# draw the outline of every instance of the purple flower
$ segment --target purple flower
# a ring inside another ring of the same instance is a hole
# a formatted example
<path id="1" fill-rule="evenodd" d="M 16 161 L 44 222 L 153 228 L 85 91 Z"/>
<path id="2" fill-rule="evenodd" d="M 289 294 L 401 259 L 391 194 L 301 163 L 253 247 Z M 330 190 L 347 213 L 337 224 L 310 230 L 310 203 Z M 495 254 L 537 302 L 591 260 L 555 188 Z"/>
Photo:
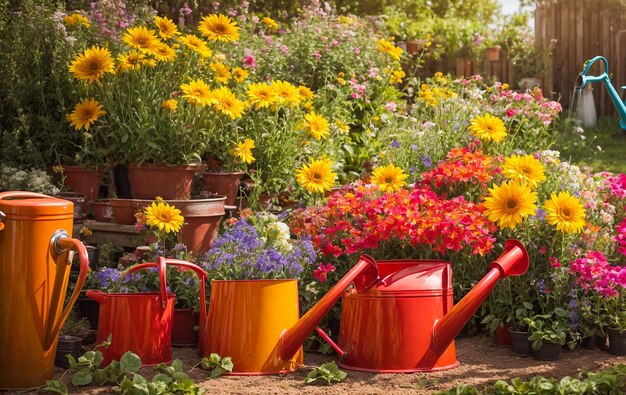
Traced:
<path id="1" fill-rule="evenodd" d="M 425 155 L 421 155 L 423 156 L 420 156 L 420 160 L 421 160 L 423 165 L 427 167 L 431 167 L 432 165 L 432 160 L 429 156 Z"/>
<path id="2" fill-rule="evenodd" d="M 541 208 L 538 208 L 536 212 L 536 218 L 539 220 L 544 220 L 546 216 L 546 211 Z"/>
<path id="3" fill-rule="evenodd" d="M 391 142 L 391 147 L 394 148 L 398 148 L 400 147 L 400 143 L 395 139 Z"/>

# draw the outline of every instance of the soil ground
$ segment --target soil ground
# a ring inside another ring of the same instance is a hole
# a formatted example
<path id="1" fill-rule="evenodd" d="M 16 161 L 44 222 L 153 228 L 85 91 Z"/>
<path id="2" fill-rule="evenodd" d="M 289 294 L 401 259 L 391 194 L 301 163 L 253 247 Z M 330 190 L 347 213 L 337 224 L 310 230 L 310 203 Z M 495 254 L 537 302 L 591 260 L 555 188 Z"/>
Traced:
<path id="1" fill-rule="evenodd" d="M 510 348 L 496 345 L 491 337 L 483 335 L 456 338 L 457 357 L 461 364 L 458 368 L 439 372 L 407 374 L 378 374 L 348 371 L 348 378 L 343 382 L 329 387 L 305 385 L 303 381 L 309 370 L 305 368 L 291 374 L 268 376 L 224 376 L 211 380 L 207 372 L 197 368 L 190 372 L 192 366 L 198 362 L 197 350 L 193 348 L 174 348 L 174 357 L 183 360 L 186 372 L 200 385 L 208 389 L 208 393 L 235 394 L 423 394 L 429 394 L 448 389 L 462 383 L 476 385 L 480 387 L 493 383 L 499 379 L 509 380 L 515 377 L 529 378 L 536 375 L 551 376 L 559 379 L 566 375 L 573 376 L 582 370 L 598 371 L 617 363 L 626 363 L 626 357 L 611 356 L 608 352 L 597 350 L 585 350 L 580 348 L 570 351 L 563 350 L 560 360 L 551 362 L 536 361 L 531 357 L 522 358 L 512 354 Z M 319 354 L 307 353 L 305 357 L 305 366 L 317 366 L 325 362 L 333 360 L 333 357 Z M 111 392 L 110 388 L 96 387 L 78 388 L 70 386 L 70 393 L 106 394 Z M 144 368 L 141 373 L 148 378 L 152 373 L 152 368 Z M 58 368 L 54 372 L 57 378 L 61 375 L 62 370 Z"/>

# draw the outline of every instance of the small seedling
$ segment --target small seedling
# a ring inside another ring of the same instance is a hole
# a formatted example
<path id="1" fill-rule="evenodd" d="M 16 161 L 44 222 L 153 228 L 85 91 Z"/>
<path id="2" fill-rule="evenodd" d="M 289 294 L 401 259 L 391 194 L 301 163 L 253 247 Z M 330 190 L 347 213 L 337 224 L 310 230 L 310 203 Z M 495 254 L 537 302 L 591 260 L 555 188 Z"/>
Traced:
<path id="1" fill-rule="evenodd" d="M 325 363 L 320 366 L 313 369 L 307 376 L 304 381 L 305 384 L 312 384 L 318 381 L 318 380 L 322 382 L 327 385 L 330 385 L 334 383 L 338 383 L 346 379 L 347 373 L 339 369 L 336 363 L 334 361 Z"/>

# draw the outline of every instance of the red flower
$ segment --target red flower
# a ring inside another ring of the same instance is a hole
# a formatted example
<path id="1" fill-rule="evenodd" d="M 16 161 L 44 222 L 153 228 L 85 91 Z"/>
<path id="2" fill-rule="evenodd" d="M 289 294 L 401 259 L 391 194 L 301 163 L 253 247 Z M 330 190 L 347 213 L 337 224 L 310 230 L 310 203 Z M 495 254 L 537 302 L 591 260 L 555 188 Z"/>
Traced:
<path id="1" fill-rule="evenodd" d="M 337 269 L 330 263 L 325 265 L 321 262 L 317 270 L 316 268 L 313 273 L 315 278 L 321 283 L 325 282 L 327 278 L 327 274 L 330 272 L 333 272 Z"/>

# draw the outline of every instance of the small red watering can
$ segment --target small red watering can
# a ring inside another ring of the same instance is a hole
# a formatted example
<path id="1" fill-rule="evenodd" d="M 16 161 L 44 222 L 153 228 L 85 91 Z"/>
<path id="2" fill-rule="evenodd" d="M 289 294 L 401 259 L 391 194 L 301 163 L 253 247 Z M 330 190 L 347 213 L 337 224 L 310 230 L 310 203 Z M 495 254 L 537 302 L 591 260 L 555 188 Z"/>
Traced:
<path id="1" fill-rule="evenodd" d="M 140 357 L 144 366 L 148 366 L 171 362 L 172 358 L 171 342 L 172 320 L 175 295 L 167 291 L 166 284 L 166 265 L 173 265 L 192 270 L 200 277 L 200 300 L 201 304 L 200 317 L 200 326 L 204 322 L 206 309 L 205 294 L 205 283 L 206 273 L 199 267 L 187 261 L 158 257 L 156 262 L 138 264 L 129 269 L 125 274 L 152 267 L 157 267 L 159 272 L 160 292 L 126 293 L 106 293 L 94 290 L 87 290 L 87 296 L 97 301 L 100 305 L 97 339 L 98 344 L 104 343 L 111 334 L 111 343 L 109 347 L 101 350 L 103 354 L 103 366 L 107 365 L 113 360 L 119 360 L 125 352 L 131 351 Z"/>
<path id="2" fill-rule="evenodd" d="M 389 260 L 376 262 L 381 278 L 368 289 L 344 293 L 338 345 L 334 343 L 319 327 L 318 332 L 340 355 L 339 365 L 350 370 L 390 373 L 405 373 L 421 371 L 435 371 L 458 367 L 454 342 L 455 337 L 494 288 L 498 279 L 525 273 L 528 267 L 528 255 L 522 244 L 514 239 L 505 243 L 505 252 L 492 263 L 490 271 L 460 302 L 454 305 L 451 267 L 449 262 L 438 260 Z"/>

